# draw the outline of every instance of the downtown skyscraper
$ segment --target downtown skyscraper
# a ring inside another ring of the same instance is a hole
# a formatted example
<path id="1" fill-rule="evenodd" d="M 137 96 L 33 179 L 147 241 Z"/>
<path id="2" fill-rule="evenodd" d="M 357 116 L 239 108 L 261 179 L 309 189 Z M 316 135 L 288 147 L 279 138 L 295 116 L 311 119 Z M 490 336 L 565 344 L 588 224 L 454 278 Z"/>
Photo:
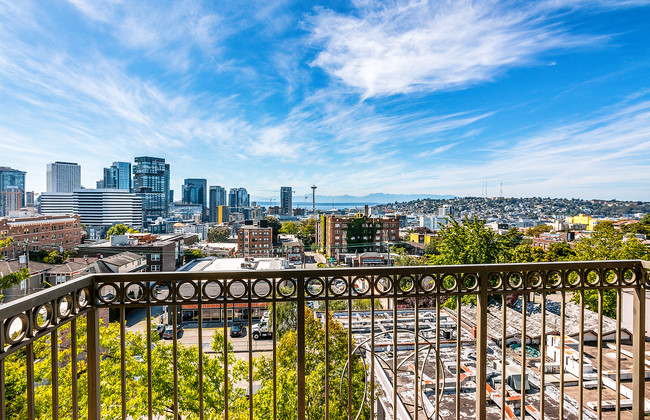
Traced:
<path id="1" fill-rule="evenodd" d="M 76 163 L 68 162 L 56 162 L 47 164 L 46 171 L 46 192 L 63 193 L 70 193 L 81 188 L 81 166 Z"/>
<path id="2" fill-rule="evenodd" d="M 206 221 L 207 217 L 207 179 L 199 179 L 189 178 L 184 181 L 182 188 L 182 201 L 186 204 L 200 204 L 202 207 L 202 221 Z"/>
<path id="3" fill-rule="evenodd" d="M 282 210 L 282 214 L 289 216 L 293 215 L 292 214 L 292 197 L 293 191 L 292 187 L 280 187 L 280 205 Z"/>
<path id="4" fill-rule="evenodd" d="M 134 193 L 142 199 L 142 206 L 144 223 L 147 224 L 154 221 L 159 217 L 165 218 L 169 216 L 170 194 L 170 165 L 166 164 L 164 158 L 142 156 L 134 158 L 135 164 L 133 167 L 133 177 Z"/>
<path id="5" fill-rule="evenodd" d="M 132 190 L 131 179 L 131 162 L 115 162 L 109 167 L 104 169 L 103 188 L 113 189 Z"/>
<path id="6" fill-rule="evenodd" d="M 10 211 L 15 211 L 25 206 L 25 176 L 26 172 L 6 167 L 0 167 L 0 217 L 8 215 Z"/>
<path id="7" fill-rule="evenodd" d="M 228 195 L 229 206 L 231 212 L 241 212 L 244 207 L 250 207 L 250 196 L 247 192 L 246 188 L 240 187 L 238 188 L 231 188 Z"/>
<path id="8" fill-rule="evenodd" d="M 226 189 L 220 186 L 210 186 L 209 191 L 209 221 L 213 223 L 218 223 L 218 210 L 220 206 L 228 206 Z"/>

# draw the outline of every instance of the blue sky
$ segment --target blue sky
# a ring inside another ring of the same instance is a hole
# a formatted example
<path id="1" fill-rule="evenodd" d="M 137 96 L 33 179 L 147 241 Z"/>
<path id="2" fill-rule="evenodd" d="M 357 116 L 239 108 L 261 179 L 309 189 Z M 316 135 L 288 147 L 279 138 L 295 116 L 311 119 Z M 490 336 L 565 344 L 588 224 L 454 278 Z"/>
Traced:
<path id="1" fill-rule="evenodd" d="M 320 194 L 414 193 L 480 195 L 485 181 L 490 195 L 497 195 L 501 181 L 504 195 L 631 199 L 650 201 L 650 9 L 650 0 L 437 1 L 331 2 L 266 1 L 146 2 L 72 0 L 40 2 L 24 0 L 0 3 L 0 164 L 27 171 L 27 189 L 44 191 L 46 164 L 60 159 L 82 164 L 82 184 L 92 188 L 110 162 L 145 155 L 165 157 L 172 167 L 172 188 L 178 191 L 185 177 L 207 177 L 209 185 L 244 186 L 256 197 L 277 196 L 280 185 L 293 185 L 297 195 L 307 194 L 315 183 Z"/>

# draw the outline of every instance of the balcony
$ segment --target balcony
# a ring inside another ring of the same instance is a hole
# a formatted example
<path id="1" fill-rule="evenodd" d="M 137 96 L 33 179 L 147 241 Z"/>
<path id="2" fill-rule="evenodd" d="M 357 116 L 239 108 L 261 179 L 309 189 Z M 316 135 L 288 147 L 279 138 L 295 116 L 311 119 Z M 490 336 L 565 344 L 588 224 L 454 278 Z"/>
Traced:
<path id="1" fill-rule="evenodd" d="M 0 306 L 0 419 L 27 418 L 151 418 L 296 419 L 567 418 L 643 418 L 650 407 L 646 394 L 646 378 L 645 300 L 650 264 L 644 260 L 493 265 L 262 271 L 107 274 L 82 277 Z M 249 316 L 241 321 L 248 333 L 237 341 L 229 336 L 229 323 L 204 319 L 207 309 L 222 316 L 237 312 L 255 314 L 254 308 L 269 307 L 271 339 L 257 341 L 251 334 L 255 321 Z M 170 343 L 158 340 L 152 315 L 163 305 L 173 332 Z M 143 332 L 134 333 L 125 321 L 137 307 L 142 313 Z M 196 337 L 196 344 L 187 344 L 179 333 L 181 324 L 187 337 Z M 108 325 L 101 320 L 106 314 L 119 321 Z M 440 305 L 450 297 L 464 304 Z M 206 342 L 206 330 L 212 331 L 213 343 Z M 185 311 L 193 311 L 194 319 L 184 319 Z M 631 318 L 632 328 L 622 325 Z M 595 313 L 585 308 L 595 304 Z"/>

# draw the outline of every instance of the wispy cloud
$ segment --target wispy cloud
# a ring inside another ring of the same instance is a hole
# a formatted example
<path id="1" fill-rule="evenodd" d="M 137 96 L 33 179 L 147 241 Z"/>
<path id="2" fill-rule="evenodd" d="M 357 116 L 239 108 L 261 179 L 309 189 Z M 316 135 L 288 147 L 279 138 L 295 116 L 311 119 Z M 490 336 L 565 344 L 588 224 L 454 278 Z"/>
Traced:
<path id="1" fill-rule="evenodd" d="M 423 170 L 410 174 L 415 191 L 420 190 L 433 182 L 447 187 L 445 192 L 460 194 L 478 194 L 478 187 L 485 179 L 495 188 L 501 180 L 508 195 L 519 196 L 541 195 L 548 196 L 572 196 L 607 198 L 633 199 L 642 195 L 650 175 L 650 157 L 647 153 L 650 148 L 650 101 L 642 100 L 634 103 L 624 103 L 600 111 L 602 115 L 549 129 L 528 137 L 513 139 L 501 149 L 484 153 L 480 162 L 459 161 L 453 162 L 444 162 L 433 171 Z"/>
<path id="2" fill-rule="evenodd" d="M 523 2 L 512 8 L 512 2 L 487 0 L 436 1 L 409 0 L 377 4 L 358 1 L 356 13 L 346 15 L 322 9 L 310 20 L 312 42 L 322 48 L 312 63 L 358 91 L 365 97 L 456 89 L 488 80 L 508 69 L 529 64 L 544 53 L 554 50 L 565 50 L 604 41 L 602 37 L 571 34 L 545 15 L 550 6 L 543 10 Z M 567 2 L 577 6 L 578 2 Z"/>
<path id="3" fill-rule="evenodd" d="M 177 70 L 184 71 L 188 70 L 192 63 L 191 55 L 196 51 L 200 52 L 209 57 L 217 52 L 220 47 L 219 43 L 234 30 L 220 14 L 210 12 L 202 7 L 200 3 L 189 1 L 174 2 L 164 7 L 158 2 L 125 2 L 119 1 L 97 2 L 85 0 L 69 0 L 83 15 L 102 26 L 125 47 L 142 52 L 147 56 Z"/>

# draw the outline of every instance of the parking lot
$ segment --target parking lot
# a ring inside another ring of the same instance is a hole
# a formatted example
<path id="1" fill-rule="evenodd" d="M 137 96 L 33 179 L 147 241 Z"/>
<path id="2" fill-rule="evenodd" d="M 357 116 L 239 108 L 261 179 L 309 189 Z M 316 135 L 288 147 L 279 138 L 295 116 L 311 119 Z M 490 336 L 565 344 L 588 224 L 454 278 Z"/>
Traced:
<path id="1" fill-rule="evenodd" d="M 236 357 L 244 359 L 248 359 L 249 343 L 249 332 L 246 325 L 241 337 L 227 337 L 232 344 Z M 146 334 L 146 311 L 144 309 L 133 312 L 127 316 L 127 331 L 136 332 Z M 179 339 L 180 344 L 188 346 L 198 346 L 199 342 L 198 328 L 189 328 L 184 325 L 184 331 L 182 335 Z M 269 338 L 262 338 L 258 340 L 252 340 L 252 349 L 254 357 L 260 354 L 267 353 L 271 355 L 273 340 Z M 203 348 L 205 352 L 212 352 L 212 337 L 216 329 L 223 333 L 223 327 L 203 327 L 202 334 Z M 152 307 L 153 324 L 159 323 L 161 319 L 162 311 L 161 307 Z M 172 340 L 164 340 L 170 343 Z"/>

